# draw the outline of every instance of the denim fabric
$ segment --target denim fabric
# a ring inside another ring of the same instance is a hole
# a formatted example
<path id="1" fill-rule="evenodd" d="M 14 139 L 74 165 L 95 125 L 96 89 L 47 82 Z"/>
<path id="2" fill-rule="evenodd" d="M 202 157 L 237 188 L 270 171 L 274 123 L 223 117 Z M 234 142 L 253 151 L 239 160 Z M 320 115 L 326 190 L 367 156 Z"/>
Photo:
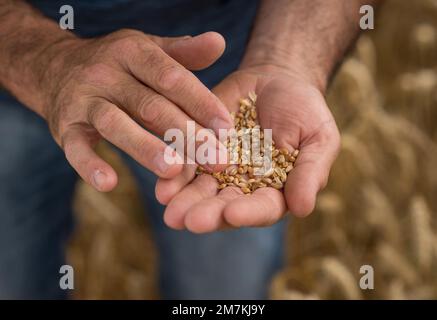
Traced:
<path id="1" fill-rule="evenodd" d="M 64 262 L 65 245 L 74 227 L 71 205 L 74 188 L 77 176 L 66 160 L 61 150 L 54 142 L 44 121 L 12 98 L 4 94 L 0 98 L 0 298 L 66 298 L 66 292 L 59 289 L 59 268 Z M 154 186 L 156 177 L 127 156 L 122 156 L 137 178 L 145 204 L 145 211 L 149 216 L 159 252 L 160 286 L 163 298 L 244 299 L 265 298 L 271 276 L 279 269 L 282 263 L 285 221 L 268 228 L 246 229 L 202 235 L 195 235 L 188 232 L 173 231 L 165 226 L 162 219 L 163 207 L 154 199 Z M 170 36 L 174 35 L 195 34 L 210 30 L 216 30 L 223 34 L 227 41 L 227 49 L 223 58 L 212 67 L 197 74 L 207 86 L 211 87 L 238 67 L 256 10 L 257 1 L 247 0 L 219 1 L 188 0 L 152 1 L 115 0 L 111 1 L 68 1 L 75 7 L 77 32 L 83 36 L 100 35 L 124 27 L 136 28 L 150 33 Z M 59 7 L 65 1 L 31 1 L 51 17 L 57 18 Z"/>
<path id="2" fill-rule="evenodd" d="M 71 210 L 71 203 L 76 175 L 66 161 L 61 150 L 52 139 L 44 121 L 35 114 L 14 101 L 1 100 L 0 105 L 0 299 L 11 298 L 65 298 L 65 292 L 59 290 L 59 268 L 63 264 L 65 245 L 73 225 Z"/>

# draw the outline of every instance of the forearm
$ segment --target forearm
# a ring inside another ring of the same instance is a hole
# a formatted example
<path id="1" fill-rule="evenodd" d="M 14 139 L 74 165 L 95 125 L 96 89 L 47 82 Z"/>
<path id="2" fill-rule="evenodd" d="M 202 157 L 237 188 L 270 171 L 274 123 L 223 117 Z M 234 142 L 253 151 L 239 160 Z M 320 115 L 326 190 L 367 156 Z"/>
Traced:
<path id="1" fill-rule="evenodd" d="M 286 71 L 298 72 L 313 81 L 323 92 L 326 88 L 328 80 L 336 66 L 359 33 L 360 6 L 366 4 L 375 5 L 382 0 L 272 0 L 262 0 L 252 35 L 241 67 L 260 65 L 269 65 L 278 66 Z"/>
<path id="2" fill-rule="evenodd" d="M 47 64 L 52 61 L 54 52 L 50 50 L 54 44 L 58 43 L 63 40 L 75 37 L 72 33 L 61 30 L 55 22 L 43 16 L 24 1 L 12 0 L 0 0 L 0 86 L 4 88 L 10 92 L 23 103 L 36 112 L 42 115 L 45 102 L 41 92 L 41 88 L 45 78 L 51 76 L 47 74 Z"/>

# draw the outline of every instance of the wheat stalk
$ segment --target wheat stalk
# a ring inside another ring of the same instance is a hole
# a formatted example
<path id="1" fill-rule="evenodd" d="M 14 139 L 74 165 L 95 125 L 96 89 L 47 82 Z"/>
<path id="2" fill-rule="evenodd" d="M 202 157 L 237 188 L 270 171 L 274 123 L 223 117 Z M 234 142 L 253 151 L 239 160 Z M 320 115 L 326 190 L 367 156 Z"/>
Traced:
<path id="1" fill-rule="evenodd" d="M 350 299 L 354 300 L 361 299 L 362 297 L 360 290 L 358 286 L 358 282 L 346 266 L 335 257 L 326 257 L 321 260 L 320 265 L 320 271 L 322 275 L 324 281 L 325 281 L 333 287 L 331 288 L 337 288 L 345 299 Z"/>

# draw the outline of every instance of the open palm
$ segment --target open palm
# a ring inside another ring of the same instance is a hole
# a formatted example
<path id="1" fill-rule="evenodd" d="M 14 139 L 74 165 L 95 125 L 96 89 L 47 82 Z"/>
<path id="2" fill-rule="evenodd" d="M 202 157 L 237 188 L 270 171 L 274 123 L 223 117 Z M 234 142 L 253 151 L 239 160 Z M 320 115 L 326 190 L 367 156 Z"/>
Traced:
<path id="1" fill-rule="evenodd" d="M 332 115 L 327 106 L 322 93 L 313 85 L 299 76 L 261 67 L 256 67 L 235 72 L 222 81 L 213 91 L 231 111 L 238 110 L 239 98 L 247 96 L 249 91 L 254 91 L 258 95 L 257 104 L 258 117 L 262 128 L 272 130 L 273 139 L 278 147 L 284 147 L 292 151 L 297 148 L 301 150 L 294 169 L 289 174 L 284 190 L 280 191 L 270 187 L 257 189 L 253 194 L 245 195 L 238 187 L 227 187 L 222 190 L 217 190 L 217 180 L 209 175 L 195 176 L 195 165 L 186 165 L 181 175 L 170 180 L 159 179 L 156 188 L 157 199 L 167 206 L 164 216 L 165 224 L 176 229 L 186 229 L 198 233 L 210 232 L 226 227 L 266 226 L 277 222 L 288 210 L 299 217 L 305 216 L 313 211 L 317 193 L 326 185 L 330 168 L 337 155 L 340 143 L 339 133 Z"/>

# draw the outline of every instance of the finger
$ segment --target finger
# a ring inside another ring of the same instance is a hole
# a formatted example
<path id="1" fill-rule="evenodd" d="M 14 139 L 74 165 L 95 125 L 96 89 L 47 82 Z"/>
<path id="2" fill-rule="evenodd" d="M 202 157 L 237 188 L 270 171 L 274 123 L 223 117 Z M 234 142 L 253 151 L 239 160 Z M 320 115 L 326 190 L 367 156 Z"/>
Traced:
<path id="1" fill-rule="evenodd" d="M 204 233 L 216 231 L 228 226 L 223 216 L 223 212 L 227 204 L 237 198 L 245 196 L 239 188 L 235 187 L 228 187 L 220 191 L 218 195 L 202 200 L 195 204 L 190 208 L 185 216 L 184 222 L 187 229 L 194 233 Z"/>
<path id="2" fill-rule="evenodd" d="M 225 40 L 218 32 L 207 32 L 193 37 L 189 36 L 173 38 L 150 36 L 152 40 L 156 43 L 170 56 L 189 70 L 201 70 L 213 64 L 223 53 L 225 49 Z"/>
<path id="3" fill-rule="evenodd" d="M 209 198 L 217 194 L 217 182 L 211 175 L 200 175 L 176 195 L 169 203 L 164 213 L 164 222 L 170 227 L 174 229 L 185 229 L 185 216 L 190 208 L 196 203 L 204 199 Z"/>
<path id="4" fill-rule="evenodd" d="M 213 133 L 209 135 L 206 144 L 214 153 L 204 161 L 195 158 L 195 152 L 190 154 L 188 144 L 193 143 L 196 151 L 205 142 L 201 139 L 196 139 L 203 127 L 193 122 L 191 130 L 189 127 L 191 119 L 179 108 L 175 104 L 153 90 L 145 86 L 129 75 L 123 74 L 121 71 L 116 78 L 118 80 L 106 80 L 107 85 L 106 88 L 102 88 L 113 103 L 119 106 L 135 118 L 148 129 L 161 136 L 165 136 L 169 129 L 179 129 L 185 135 L 181 138 L 183 143 L 181 146 L 180 155 L 185 155 L 190 156 L 191 160 L 196 161 L 210 171 L 218 171 L 223 170 L 226 166 L 226 155 L 225 148 L 217 139 Z M 219 152 L 223 152 L 222 156 Z"/>
<path id="5" fill-rule="evenodd" d="M 95 132 L 87 133 L 94 129 L 81 126 L 71 127 L 62 135 L 62 147 L 68 161 L 85 182 L 91 185 L 99 191 L 104 192 L 111 191 L 117 184 L 117 174 L 111 166 L 97 155 L 93 149 L 93 140 L 90 136 L 90 134 L 95 135 Z"/>
<path id="6" fill-rule="evenodd" d="M 299 217 L 304 217 L 308 215 L 313 211 L 315 206 L 317 193 L 326 186 L 328 179 L 330 169 L 338 153 L 340 141 L 337 129 L 327 130 L 325 137 L 315 136 L 316 142 L 301 146 L 299 155 L 295 164 L 295 168 L 289 173 L 285 187 L 284 192 L 287 204 L 290 212 Z"/>
<path id="7" fill-rule="evenodd" d="M 170 202 L 174 196 L 182 190 L 188 183 L 192 181 L 195 176 L 195 172 L 198 165 L 185 165 L 183 170 L 181 174 L 171 179 L 167 179 L 159 178 L 156 184 L 155 190 L 155 194 L 157 199 L 161 204 L 166 205 Z"/>
<path id="8" fill-rule="evenodd" d="M 176 154 L 174 157 L 177 163 L 172 164 L 167 161 L 165 155 L 167 145 L 159 139 L 142 128 L 131 118 L 116 106 L 103 99 L 91 107 L 89 113 L 89 123 L 93 125 L 100 134 L 104 138 L 131 156 L 142 165 L 156 174 L 161 177 L 170 178 L 179 174 L 182 170 L 182 161 Z"/>
<path id="9" fill-rule="evenodd" d="M 224 210 L 224 220 L 230 225 L 237 228 L 244 227 L 253 227 L 268 226 L 274 224 L 283 216 L 286 211 L 286 206 L 284 198 L 281 192 L 272 188 L 259 188 L 252 194 L 239 197 L 227 204 Z"/>
<path id="10" fill-rule="evenodd" d="M 140 81 L 153 89 L 173 102 L 185 111 L 184 112 L 204 127 L 213 129 L 218 135 L 219 129 L 229 129 L 233 127 L 233 122 L 227 109 L 215 95 L 203 85 L 197 77 L 165 53 L 160 47 L 148 45 L 140 53 L 136 52 L 123 60 L 124 66 L 130 73 Z"/>

